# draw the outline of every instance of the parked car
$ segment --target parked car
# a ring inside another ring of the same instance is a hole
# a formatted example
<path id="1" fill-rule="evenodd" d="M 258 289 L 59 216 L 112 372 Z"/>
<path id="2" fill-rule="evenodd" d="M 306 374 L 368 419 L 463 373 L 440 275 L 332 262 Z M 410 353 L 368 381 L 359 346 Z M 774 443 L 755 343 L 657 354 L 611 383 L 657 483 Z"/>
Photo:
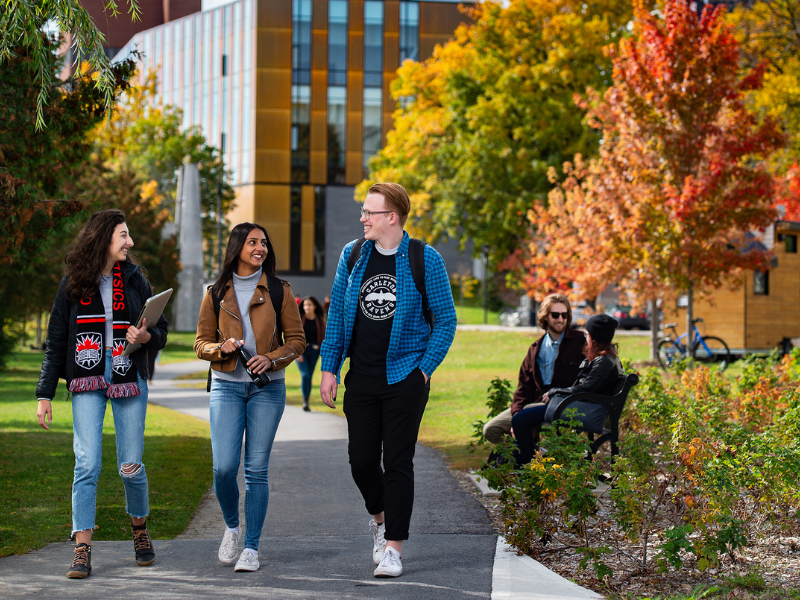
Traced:
<path id="1" fill-rule="evenodd" d="M 613 317 L 618 321 L 620 329 L 631 330 L 631 329 L 650 330 L 650 317 L 646 311 L 637 309 L 635 312 L 630 306 L 622 305 L 617 305 L 607 309 L 606 314 Z"/>

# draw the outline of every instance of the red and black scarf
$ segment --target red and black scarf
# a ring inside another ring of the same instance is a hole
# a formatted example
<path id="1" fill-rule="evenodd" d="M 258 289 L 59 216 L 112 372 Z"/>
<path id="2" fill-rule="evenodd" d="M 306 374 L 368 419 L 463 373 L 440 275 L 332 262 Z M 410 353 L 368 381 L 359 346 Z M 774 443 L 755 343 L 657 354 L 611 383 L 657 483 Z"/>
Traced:
<path id="1" fill-rule="evenodd" d="M 120 264 L 116 262 L 112 271 L 113 340 L 103 343 L 105 332 L 105 311 L 100 292 L 79 301 L 76 321 L 75 376 L 68 389 L 73 393 L 106 389 L 108 397 L 115 398 L 139 395 L 141 391 L 137 383 L 137 373 L 129 356 L 121 356 L 126 344 L 125 336 L 130 324 L 129 309 Z M 107 384 L 104 374 L 105 370 L 104 349 L 107 344 L 112 347 L 112 385 Z"/>

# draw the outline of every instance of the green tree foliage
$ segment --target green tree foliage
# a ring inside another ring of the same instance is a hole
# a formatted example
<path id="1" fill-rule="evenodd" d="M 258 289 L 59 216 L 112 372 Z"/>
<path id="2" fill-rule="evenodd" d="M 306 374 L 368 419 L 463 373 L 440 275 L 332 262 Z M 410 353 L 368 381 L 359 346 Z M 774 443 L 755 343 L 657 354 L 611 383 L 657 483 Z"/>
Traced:
<path id="1" fill-rule="evenodd" d="M 800 160 L 800 0 L 760 0 L 749 6 L 740 5 L 729 15 L 728 20 L 735 25 L 737 38 L 741 45 L 745 62 L 750 67 L 762 65 L 765 69 L 763 85 L 749 93 L 749 98 L 758 112 L 780 121 L 789 137 L 789 143 L 783 151 L 776 154 L 771 163 L 777 173 L 783 175 L 790 166 Z"/>
<path id="2" fill-rule="evenodd" d="M 37 80 L 38 90 L 35 98 L 36 110 L 35 128 L 40 131 L 48 122 L 45 105 L 49 102 L 57 76 L 51 68 L 51 48 L 41 35 L 41 28 L 48 22 L 55 23 L 61 32 L 69 32 L 72 37 L 72 49 L 75 54 L 88 62 L 97 75 L 93 80 L 95 89 L 102 97 L 105 110 L 109 110 L 116 98 L 118 88 L 116 68 L 111 65 L 103 47 L 104 37 L 95 24 L 90 15 L 79 0 L 3 0 L 0 12 L 0 64 L 4 67 L 17 58 L 21 51 L 29 60 L 26 64 L 28 71 L 27 77 Z M 109 17 L 115 18 L 119 16 L 119 3 L 115 0 L 104 0 L 104 10 Z M 137 0 L 124 0 L 132 20 L 139 20 L 140 14 Z"/>
<path id="3" fill-rule="evenodd" d="M 157 183 L 156 193 L 163 197 L 163 206 L 174 214 L 177 186 L 177 169 L 186 162 L 199 163 L 202 227 L 206 249 L 206 270 L 209 275 L 215 272 L 215 252 L 211 251 L 216 242 L 217 196 L 219 190 L 223 217 L 233 206 L 235 192 L 229 182 L 229 172 L 225 169 L 219 149 L 207 143 L 197 125 L 182 130 L 183 114 L 180 108 L 156 103 L 157 82 L 153 73 L 143 80 L 139 78 L 123 97 L 113 112 L 109 121 L 96 127 L 93 137 L 98 160 L 113 171 L 127 169 L 137 174 L 141 182 L 153 180 Z M 223 228 L 227 228 L 227 222 L 223 219 Z"/>
<path id="4" fill-rule="evenodd" d="M 692 332 L 693 293 L 707 293 L 743 269 L 767 269 L 770 254 L 755 247 L 745 236 L 750 230 L 766 228 L 776 217 L 773 209 L 774 179 L 762 162 L 783 145 L 783 135 L 774 119 L 760 119 L 748 108 L 745 94 L 761 85 L 760 71 L 739 72 L 740 52 L 731 27 L 724 20 L 724 7 L 706 8 L 699 18 L 685 0 L 666 0 L 663 19 L 637 6 L 634 36 L 621 41 L 614 53 L 614 85 L 602 96 L 592 93 L 591 120 L 603 133 L 604 142 L 597 157 L 585 165 L 579 155 L 573 164 L 565 164 L 566 180 L 552 191 L 548 207 L 535 207 L 530 216 L 536 232 L 530 241 L 523 273 L 526 288 L 543 296 L 549 289 L 577 282 L 590 298 L 612 281 L 644 298 L 670 297 L 683 293 L 688 295 L 687 330 Z"/>
<path id="5" fill-rule="evenodd" d="M 80 180 L 92 150 L 85 136 L 103 118 L 105 94 L 85 71 L 68 87 L 62 84 L 52 87 L 50 103 L 42 108 L 42 114 L 49 127 L 42 131 L 36 131 L 38 83 L 32 76 L 33 59 L 26 48 L 17 48 L 0 70 L 0 322 L 4 326 L 0 332 L 0 361 L 14 341 L 4 332 L 8 321 L 26 314 L 35 276 L 45 271 L 59 234 L 69 227 L 88 206 L 76 192 L 74 182 Z M 43 56 L 51 81 L 56 81 L 62 63 L 56 57 L 57 41 L 42 35 Z M 124 62 L 113 66 L 115 95 L 126 88 L 133 71 L 133 62 Z"/>
<path id="6" fill-rule="evenodd" d="M 508 2 L 486 1 L 472 9 L 473 24 L 459 27 L 454 40 L 434 51 L 434 55 L 423 63 L 405 61 L 391 87 L 394 98 L 411 103 L 395 112 L 395 130 L 388 134 L 386 147 L 371 161 L 371 176 L 356 189 L 356 198 L 363 198 L 369 185 L 376 181 L 397 181 L 406 187 L 412 198 L 412 229 L 432 241 L 444 237 L 473 241 L 477 250 L 487 243 L 493 260 L 501 260 L 516 248 L 527 227 L 526 212 L 532 205 L 544 202 L 550 187 L 546 171 L 576 153 L 595 154 L 599 135 L 583 125 L 584 112 L 575 106 L 574 95 L 583 93 L 588 85 L 603 91 L 611 82 L 611 62 L 602 49 L 622 36 L 633 12 L 630 3 L 604 0 L 591 3 L 575 0 L 512 0 Z"/>

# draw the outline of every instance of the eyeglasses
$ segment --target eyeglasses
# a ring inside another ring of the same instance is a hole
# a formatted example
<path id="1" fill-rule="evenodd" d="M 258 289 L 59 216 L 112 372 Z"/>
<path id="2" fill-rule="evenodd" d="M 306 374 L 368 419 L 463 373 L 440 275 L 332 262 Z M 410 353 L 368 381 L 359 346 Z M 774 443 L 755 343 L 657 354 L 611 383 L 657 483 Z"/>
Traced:
<path id="1" fill-rule="evenodd" d="M 372 215 L 379 214 L 389 214 L 395 211 L 370 211 L 363 208 L 361 208 L 361 215 L 368 221 L 369 221 Z"/>
<path id="2" fill-rule="evenodd" d="M 568 312 L 550 312 L 550 316 L 554 319 L 556 320 L 560 318 L 566 320 L 568 317 Z"/>

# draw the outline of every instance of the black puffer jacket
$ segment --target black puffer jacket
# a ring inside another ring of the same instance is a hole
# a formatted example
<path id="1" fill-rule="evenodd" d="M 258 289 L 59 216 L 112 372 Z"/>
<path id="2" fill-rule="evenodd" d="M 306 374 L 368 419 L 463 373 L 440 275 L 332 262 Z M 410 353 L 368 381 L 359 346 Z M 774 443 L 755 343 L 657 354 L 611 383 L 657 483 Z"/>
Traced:
<path id="1" fill-rule="evenodd" d="M 551 399 L 557 395 L 565 396 L 583 392 L 589 392 L 605 396 L 613 396 L 619 389 L 623 371 L 619 358 L 606 355 L 601 355 L 591 361 L 585 360 L 581 363 L 579 372 L 576 381 L 572 386 L 565 388 L 551 388 L 548 393 Z"/>
<path id="2" fill-rule="evenodd" d="M 37 399 L 54 399 L 59 378 L 65 379 L 68 387 L 73 378 L 74 358 L 76 343 L 76 330 L 77 304 L 69 300 L 66 294 L 67 276 L 61 281 L 52 310 L 47 334 L 46 351 L 36 391 Z M 129 317 L 132 322 L 138 317 L 146 300 L 153 295 L 152 288 L 137 266 L 127 261 L 121 263 L 123 284 L 128 295 Z M 140 349 L 131 355 L 132 362 L 138 374 L 144 379 L 149 379 L 148 351 L 155 352 L 164 347 L 167 337 L 167 322 L 163 315 L 155 325 L 148 324 L 148 329 L 152 339 Z"/>

